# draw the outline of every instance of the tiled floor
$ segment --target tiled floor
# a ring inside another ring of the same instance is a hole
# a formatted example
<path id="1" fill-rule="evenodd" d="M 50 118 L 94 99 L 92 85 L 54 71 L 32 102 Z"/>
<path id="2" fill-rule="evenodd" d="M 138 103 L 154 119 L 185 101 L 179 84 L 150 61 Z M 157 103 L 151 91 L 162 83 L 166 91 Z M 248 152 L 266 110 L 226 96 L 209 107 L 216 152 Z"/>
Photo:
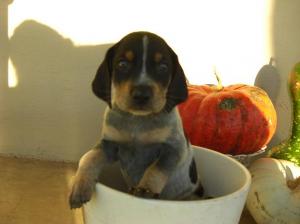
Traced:
<path id="1" fill-rule="evenodd" d="M 82 215 L 81 210 L 70 210 L 68 206 L 68 198 L 70 181 L 76 169 L 76 165 L 72 164 L 56 162 L 51 162 L 35 160 L 0 157 L 0 224 L 83 224 Z M 245 213 L 242 218 L 240 224 L 255 224 L 249 213 Z"/>

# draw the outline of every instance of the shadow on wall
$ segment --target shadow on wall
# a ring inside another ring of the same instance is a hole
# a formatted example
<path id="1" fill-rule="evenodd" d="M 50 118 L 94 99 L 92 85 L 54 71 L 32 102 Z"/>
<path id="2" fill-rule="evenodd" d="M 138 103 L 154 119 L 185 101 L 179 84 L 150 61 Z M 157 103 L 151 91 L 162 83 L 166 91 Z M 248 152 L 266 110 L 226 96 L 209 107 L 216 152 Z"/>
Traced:
<path id="1" fill-rule="evenodd" d="M 91 84 L 97 69 L 110 45 L 111 44 L 92 46 L 74 46 L 71 40 L 64 38 L 54 30 L 35 21 L 30 20 L 23 23 L 16 29 L 10 41 L 10 57 L 17 72 L 18 84 L 15 88 L 2 89 L 5 93 L 4 107 L 1 111 L 0 144 L 2 153 L 14 154 L 48 159 L 74 161 L 79 159 L 81 155 L 96 143 L 99 139 L 103 112 L 106 105 L 93 95 L 91 88 Z"/>
<path id="2" fill-rule="evenodd" d="M 259 71 L 256 77 L 255 82 L 254 84 L 262 89 L 266 91 L 274 106 L 276 109 L 276 103 L 278 99 L 279 95 L 280 81 L 280 75 L 278 72 L 278 70 L 274 64 L 274 60 L 271 58 L 269 62 L 269 64 L 264 65 Z M 277 130 L 276 132 L 268 145 L 270 147 L 271 147 L 275 144 L 277 144 L 281 141 L 278 137 Z"/>

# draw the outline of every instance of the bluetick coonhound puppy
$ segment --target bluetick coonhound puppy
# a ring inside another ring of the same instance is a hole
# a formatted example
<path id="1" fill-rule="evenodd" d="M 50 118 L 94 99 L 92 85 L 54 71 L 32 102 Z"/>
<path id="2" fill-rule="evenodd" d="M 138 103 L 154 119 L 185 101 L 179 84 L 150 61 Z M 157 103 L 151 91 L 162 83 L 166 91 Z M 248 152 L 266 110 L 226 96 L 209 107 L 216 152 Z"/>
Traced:
<path id="1" fill-rule="evenodd" d="M 108 50 L 104 60 L 98 70 L 92 85 L 93 92 L 101 99 L 107 102 L 108 106 L 105 113 L 101 141 L 95 148 L 87 152 L 80 160 L 69 201 L 71 208 L 79 208 L 84 203 L 90 200 L 95 184 L 104 165 L 119 161 L 122 172 L 133 194 L 144 197 L 154 197 L 162 199 L 173 200 L 185 199 L 198 189 L 199 182 L 192 150 L 189 143 L 184 134 L 182 123 L 175 105 L 184 101 L 187 97 L 187 87 L 185 75 L 178 61 L 177 56 L 162 38 L 154 34 L 146 32 L 136 32 L 128 35 Z"/>

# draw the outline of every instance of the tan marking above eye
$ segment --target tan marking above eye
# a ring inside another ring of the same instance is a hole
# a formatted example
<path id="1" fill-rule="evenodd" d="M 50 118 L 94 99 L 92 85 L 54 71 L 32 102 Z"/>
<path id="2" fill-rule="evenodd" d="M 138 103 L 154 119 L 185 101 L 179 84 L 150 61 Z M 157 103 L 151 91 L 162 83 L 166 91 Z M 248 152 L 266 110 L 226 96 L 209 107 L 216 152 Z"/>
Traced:
<path id="1" fill-rule="evenodd" d="M 160 62 L 162 59 L 163 55 L 159 52 L 157 52 L 156 54 L 155 52 L 154 59 L 155 62 Z"/>
<path id="2" fill-rule="evenodd" d="M 126 51 L 125 54 L 125 58 L 129 61 L 133 61 L 134 57 L 134 53 L 130 50 L 128 51 Z"/>

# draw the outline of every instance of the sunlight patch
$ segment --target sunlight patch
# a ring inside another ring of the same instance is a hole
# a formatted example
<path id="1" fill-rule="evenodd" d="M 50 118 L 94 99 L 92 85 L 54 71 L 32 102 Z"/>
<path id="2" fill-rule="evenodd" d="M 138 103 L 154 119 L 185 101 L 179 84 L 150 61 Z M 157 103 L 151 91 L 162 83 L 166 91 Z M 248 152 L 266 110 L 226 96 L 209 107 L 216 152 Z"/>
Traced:
<path id="1" fill-rule="evenodd" d="M 8 86 L 9 88 L 13 88 L 17 87 L 18 83 L 18 78 L 16 72 L 16 70 L 10 58 L 9 57 L 8 66 Z"/>

